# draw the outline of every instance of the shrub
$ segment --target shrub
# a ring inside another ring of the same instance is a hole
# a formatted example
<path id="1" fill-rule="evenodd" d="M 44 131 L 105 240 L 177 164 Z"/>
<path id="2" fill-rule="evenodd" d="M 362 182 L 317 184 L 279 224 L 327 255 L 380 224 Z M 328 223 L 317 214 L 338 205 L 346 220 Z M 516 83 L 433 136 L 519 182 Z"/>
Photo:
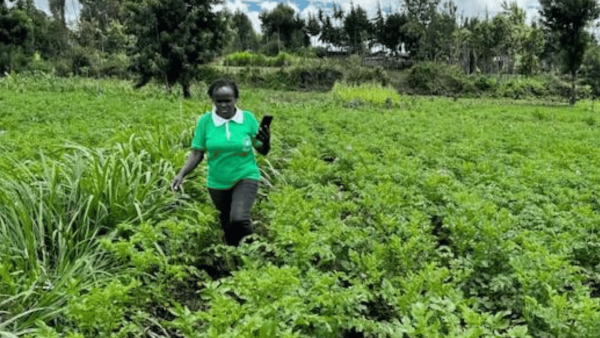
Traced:
<path id="1" fill-rule="evenodd" d="M 545 85 L 548 95 L 562 98 L 566 99 L 570 98 L 571 94 L 571 86 L 570 79 L 563 78 L 559 76 L 553 75 L 549 75 L 545 81 Z"/>
<path id="2" fill-rule="evenodd" d="M 244 67 L 252 66 L 257 67 L 280 67 L 292 64 L 292 58 L 290 54 L 284 53 L 280 53 L 275 57 L 268 57 L 262 54 L 256 54 L 249 52 L 240 52 L 233 54 L 229 55 L 225 60 L 225 64 L 229 66 Z"/>
<path id="3" fill-rule="evenodd" d="M 280 69 L 276 71 L 268 70 L 252 67 L 247 67 L 241 70 L 237 73 L 232 73 L 218 70 L 212 67 L 206 66 L 200 68 L 198 74 L 198 80 L 209 83 L 220 77 L 225 77 L 250 87 L 280 90 L 322 91 L 330 91 L 336 81 L 343 79 L 344 75 L 341 71 L 335 68 L 318 65 L 316 66 L 300 67 L 296 67 L 289 69 Z"/>
<path id="4" fill-rule="evenodd" d="M 353 85 L 344 84 L 337 82 L 332 90 L 334 99 L 338 102 L 347 103 L 366 103 L 383 106 L 384 105 L 395 105 L 399 103 L 399 96 L 396 90 L 390 86 L 385 86 L 378 84 L 368 83 Z"/>
<path id="5" fill-rule="evenodd" d="M 476 88 L 460 68 L 443 64 L 428 62 L 424 62 L 413 67 L 409 72 L 407 80 L 411 93 L 425 95 L 452 95 L 467 94 L 476 92 Z"/>
<path id="6" fill-rule="evenodd" d="M 494 92 L 496 91 L 498 87 L 498 83 L 496 79 L 485 75 L 481 75 L 476 77 L 474 82 L 475 86 L 479 91 L 486 92 Z"/>
<path id="7" fill-rule="evenodd" d="M 91 77 L 96 77 L 99 73 L 99 66 L 101 63 L 101 58 L 97 51 L 82 47 L 77 46 L 72 49 L 71 64 L 73 74 Z"/>
<path id="8" fill-rule="evenodd" d="M 226 63 L 227 65 L 244 67 L 247 66 L 251 65 L 252 62 L 255 57 L 253 53 L 247 52 L 240 52 L 235 54 L 229 55 L 226 59 Z"/>
<path id="9" fill-rule="evenodd" d="M 336 82 L 342 79 L 344 75 L 341 71 L 331 67 L 317 66 L 315 67 L 301 67 L 295 68 L 290 71 L 290 84 L 295 86 L 299 90 L 304 90 L 327 91 L 331 90 Z"/>
<path id="10" fill-rule="evenodd" d="M 292 61 L 292 56 L 286 53 L 281 53 L 274 59 L 273 59 L 269 62 L 269 66 L 273 67 L 280 67 L 290 65 Z"/>
<path id="11" fill-rule="evenodd" d="M 204 82 L 208 84 L 217 79 L 221 77 L 225 77 L 235 81 L 239 81 L 237 76 L 235 74 L 219 70 L 213 67 L 207 66 L 201 66 L 198 70 L 197 75 L 197 79 Z"/>
<path id="12" fill-rule="evenodd" d="M 531 78 L 519 78 L 515 79 L 512 79 L 508 81 L 501 84 L 499 90 L 501 96 L 509 98 L 538 97 L 542 97 L 547 95 L 546 89 L 541 81 L 537 79 Z"/>
<path id="13" fill-rule="evenodd" d="M 345 79 L 349 84 L 358 85 L 365 83 L 378 83 L 382 86 L 387 86 L 390 82 L 390 78 L 386 71 L 381 67 L 369 68 L 361 67 L 357 67 L 350 70 L 347 74 Z"/>
<path id="14" fill-rule="evenodd" d="M 103 60 L 103 62 L 99 68 L 99 72 L 102 76 L 122 78 L 128 78 L 129 76 L 128 68 L 130 64 L 129 58 L 124 54 L 110 54 L 107 59 Z"/>
<path id="15" fill-rule="evenodd" d="M 316 47 L 315 49 L 315 53 L 318 58 L 325 58 L 327 55 L 327 49 L 323 47 Z"/>

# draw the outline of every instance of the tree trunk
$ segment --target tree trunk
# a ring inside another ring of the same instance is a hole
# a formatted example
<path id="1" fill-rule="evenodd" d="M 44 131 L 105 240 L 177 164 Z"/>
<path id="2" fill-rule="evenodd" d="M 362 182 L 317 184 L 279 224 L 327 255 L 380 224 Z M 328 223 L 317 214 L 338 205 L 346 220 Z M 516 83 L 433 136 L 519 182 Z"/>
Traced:
<path id="1" fill-rule="evenodd" d="M 571 94 L 570 105 L 575 105 L 576 101 L 576 89 L 575 85 L 576 73 L 573 69 L 571 76 L 572 74 L 572 89 Z"/>
<path id="2" fill-rule="evenodd" d="M 183 81 L 181 84 L 183 92 L 184 98 L 188 99 L 189 98 L 191 97 L 190 86 L 189 82 L 187 81 Z"/>
<path id="3" fill-rule="evenodd" d="M 171 87 L 168 80 L 166 79 L 166 75 L 165 78 L 165 90 L 167 94 L 170 94 L 171 92 Z"/>

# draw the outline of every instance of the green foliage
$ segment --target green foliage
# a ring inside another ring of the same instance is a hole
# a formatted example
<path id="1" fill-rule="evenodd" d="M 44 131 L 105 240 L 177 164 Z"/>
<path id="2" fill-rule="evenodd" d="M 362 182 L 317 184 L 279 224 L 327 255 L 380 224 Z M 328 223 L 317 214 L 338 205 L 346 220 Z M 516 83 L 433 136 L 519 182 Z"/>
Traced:
<path id="1" fill-rule="evenodd" d="M 218 78 L 223 77 L 229 78 L 250 87 L 289 91 L 299 90 L 300 91 L 328 91 L 332 88 L 336 81 L 343 79 L 344 75 L 343 72 L 334 67 L 330 67 L 322 64 L 304 67 L 298 66 L 287 68 L 283 68 L 273 71 L 263 69 L 254 67 L 246 67 L 235 73 L 229 73 L 225 71 L 221 71 L 213 67 L 201 67 L 198 78 L 206 83 L 209 83 Z"/>
<path id="2" fill-rule="evenodd" d="M 242 52 L 228 55 L 224 61 L 224 64 L 228 66 L 241 67 L 246 67 L 250 66 L 255 67 L 275 67 L 290 66 L 292 63 L 292 58 L 290 54 L 284 53 L 280 53 L 275 57 L 268 57 L 264 55 L 260 54 L 254 54 L 250 52 Z"/>
<path id="3" fill-rule="evenodd" d="M 340 337 L 358 335 L 369 337 L 597 337 L 600 333 L 598 226 L 600 222 L 597 192 L 600 188 L 600 141 L 595 115 L 585 105 L 544 107 L 526 102 L 406 97 L 395 97 L 392 111 L 380 104 L 393 90 L 373 85 L 354 87 L 337 83 L 332 94 L 281 92 L 241 88 L 242 106 L 258 115 L 273 114 L 271 155 L 258 158 L 265 180 L 252 215 L 258 231 L 254 242 L 234 249 L 223 245 L 215 211 L 204 188 L 205 166 L 199 167 L 179 195 L 169 192 L 167 184 L 186 157 L 195 120 L 210 104 L 202 87 L 193 91 L 202 94 L 196 101 L 165 95 L 156 86 L 135 91 L 124 82 L 38 76 L 1 78 L 0 125 L 10 127 L 1 135 L 0 153 L 6 166 L 0 172 L 0 335 L 30 337 Z M 47 159 L 32 157 L 30 149 L 5 146 L 24 142 L 34 138 Z M 72 146 L 65 153 L 53 154 L 49 145 L 64 148 L 63 135 L 94 147 Z M 81 123 L 68 130 L 66 120 L 83 121 L 101 132 L 87 140 Z M 373 104 L 347 108 L 347 99 L 360 96 Z M 499 88 L 505 84 L 481 77 L 478 82 Z M 578 161 L 564 161 L 565 154 L 576 157 Z"/>
<path id="4" fill-rule="evenodd" d="M 0 3 L 0 76 L 9 71 L 22 65 L 19 59 L 23 60 L 22 56 L 26 56 L 24 49 L 25 45 L 32 36 L 33 25 L 26 12 L 17 7 L 9 9 L 3 0 Z"/>
<path id="5" fill-rule="evenodd" d="M 437 63 L 426 62 L 416 65 L 410 69 L 407 80 L 411 93 L 430 95 L 456 95 L 473 93 L 475 88 L 464 73 L 464 72 L 457 67 Z"/>
<path id="6" fill-rule="evenodd" d="M 348 41 L 348 45 L 353 53 L 358 53 L 362 54 L 368 35 L 372 30 L 372 26 L 367 16 L 366 10 L 361 7 L 360 5 L 356 7 L 354 7 L 353 3 L 350 10 L 344 18 L 343 27 L 346 37 L 344 38 Z"/>
<path id="7" fill-rule="evenodd" d="M 574 104 L 576 99 L 575 84 L 577 72 L 581 66 L 589 41 L 589 34 L 585 29 L 588 24 L 596 20 L 600 15 L 600 6 L 596 0 L 579 0 L 575 1 L 567 0 L 540 0 L 541 7 L 540 12 L 544 19 L 543 23 L 557 38 L 560 48 L 562 62 L 564 70 L 572 76 L 572 86 L 571 103 Z"/>
<path id="8" fill-rule="evenodd" d="M 400 44 L 403 40 L 403 36 L 407 33 L 404 32 L 404 25 L 407 23 L 408 19 L 405 13 L 392 13 L 384 19 L 380 9 L 377 16 L 379 20 L 376 26 L 376 33 L 377 41 L 394 52 L 394 54 L 398 53 Z"/>
<path id="9" fill-rule="evenodd" d="M 305 20 L 296 15 L 293 8 L 283 3 L 279 3 L 273 10 L 261 12 L 259 17 L 262 23 L 263 35 L 263 43 L 268 39 L 277 45 L 277 54 L 284 50 L 293 51 L 310 45 L 310 38 L 305 29 L 306 25 Z"/>
<path id="10" fill-rule="evenodd" d="M 600 47 L 597 45 L 589 49 L 586 54 L 583 63 L 583 75 L 586 83 L 591 86 L 593 98 L 600 98 Z"/>
<path id="11" fill-rule="evenodd" d="M 190 97 L 190 83 L 194 76 L 198 66 L 211 60 L 214 52 L 218 52 L 224 47 L 229 34 L 230 26 L 223 13 L 210 10 L 215 5 L 221 4 L 223 0 L 169 0 L 165 1 L 144 3 L 133 1 L 127 2 L 127 11 L 128 15 L 126 21 L 127 33 L 136 37 L 136 42 L 134 46 L 128 53 L 132 60 L 132 69 L 138 78 L 137 88 L 145 85 L 153 79 L 163 82 L 168 88 L 175 83 L 180 83 L 185 97 Z"/>
<path id="12" fill-rule="evenodd" d="M 123 24 L 125 20 L 124 2 L 113 0 L 80 0 L 82 7 L 79 16 L 79 26 L 76 36 L 77 40 L 82 47 L 93 48 L 108 54 L 119 53 L 123 53 L 132 46 L 135 39 L 132 35 L 127 35 L 126 28 Z"/>
<path id="13" fill-rule="evenodd" d="M 537 75 L 539 68 L 539 58 L 543 51 L 545 42 L 542 30 L 535 25 L 531 26 L 533 27 L 527 29 L 524 33 L 522 44 L 520 57 L 517 63 L 517 73 L 528 76 Z"/>
<path id="14" fill-rule="evenodd" d="M 347 85 L 337 82 L 332 90 L 334 100 L 348 104 L 353 105 L 370 104 L 389 108 L 396 107 L 400 104 L 400 98 L 396 90 L 390 86 L 384 86 L 377 84 L 369 83 L 357 85 Z"/>
<path id="15" fill-rule="evenodd" d="M 229 52 L 250 51 L 257 51 L 260 47 L 260 43 L 259 38 L 247 14 L 238 9 L 237 9 L 232 18 L 232 29 L 236 30 L 228 49 Z"/>

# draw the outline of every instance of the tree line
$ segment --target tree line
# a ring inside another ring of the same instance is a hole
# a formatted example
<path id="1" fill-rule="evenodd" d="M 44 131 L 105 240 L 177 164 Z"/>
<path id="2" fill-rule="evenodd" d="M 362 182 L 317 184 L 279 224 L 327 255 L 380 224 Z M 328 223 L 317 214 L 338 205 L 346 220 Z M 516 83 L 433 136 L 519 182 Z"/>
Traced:
<path id="1" fill-rule="evenodd" d="M 369 17 L 364 7 L 352 5 L 348 11 L 334 4 L 331 14 L 321 10 L 302 19 L 290 6 L 281 3 L 272 10 L 260 12 L 262 30 L 256 33 L 247 14 L 239 11 L 232 13 L 223 8 L 223 0 L 80 0 L 82 10 L 75 26 L 66 25 L 65 0 L 50 0 L 51 16 L 34 7 L 33 0 L 13 0 L 10 7 L 5 0 L 0 0 L 0 74 L 25 67 L 36 60 L 47 60 L 68 72 L 78 75 L 85 72 L 94 58 L 99 60 L 109 75 L 125 70 L 136 75 L 138 88 L 157 78 L 169 88 L 175 84 L 181 84 L 185 96 L 189 96 L 189 85 L 199 65 L 209 62 L 222 55 L 242 51 L 253 51 L 273 56 L 281 52 L 303 53 L 310 51 L 323 58 L 333 51 L 349 54 L 366 55 L 375 48 L 386 50 L 392 58 L 408 59 L 413 62 L 432 61 L 459 66 L 467 73 L 499 73 L 529 76 L 554 71 L 571 75 L 573 89 L 572 102 L 575 98 L 576 77 L 583 72 L 598 74 L 598 40 L 594 33 L 600 13 L 598 0 L 540 0 L 539 19 L 528 24 L 525 11 L 515 2 L 503 1 L 501 11 L 494 16 L 468 17 L 459 14 L 457 6 L 452 0 L 400 0 L 396 11 L 379 7 L 374 16 Z"/>

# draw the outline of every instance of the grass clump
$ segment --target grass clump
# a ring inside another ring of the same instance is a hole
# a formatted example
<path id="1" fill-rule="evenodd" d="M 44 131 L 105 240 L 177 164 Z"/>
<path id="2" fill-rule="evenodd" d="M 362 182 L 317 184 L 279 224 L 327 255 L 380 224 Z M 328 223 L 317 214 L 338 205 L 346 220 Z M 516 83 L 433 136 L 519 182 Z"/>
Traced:
<path id="1" fill-rule="evenodd" d="M 228 55 L 223 62 L 225 66 L 244 67 L 250 66 L 257 67 L 280 67 L 287 66 L 291 65 L 292 61 L 292 56 L 289 54 L 283 52 L 274 57 L 269 57 L 262 54 L 257 54 L 246 51 Z"/>
<path id="2" fill-rule="evenodd" d="M 351 105 L 368 104 L 378 106 L 385 106 L 390 107 L 397 106 L 400 101 L 400 97 L 396 90 L 392 87 L 374 83 L 366 83 L 355 85 L 350 85 L 345 83 L 337 82 L 332 89 L 333 96 L 335 101 Z"/>

